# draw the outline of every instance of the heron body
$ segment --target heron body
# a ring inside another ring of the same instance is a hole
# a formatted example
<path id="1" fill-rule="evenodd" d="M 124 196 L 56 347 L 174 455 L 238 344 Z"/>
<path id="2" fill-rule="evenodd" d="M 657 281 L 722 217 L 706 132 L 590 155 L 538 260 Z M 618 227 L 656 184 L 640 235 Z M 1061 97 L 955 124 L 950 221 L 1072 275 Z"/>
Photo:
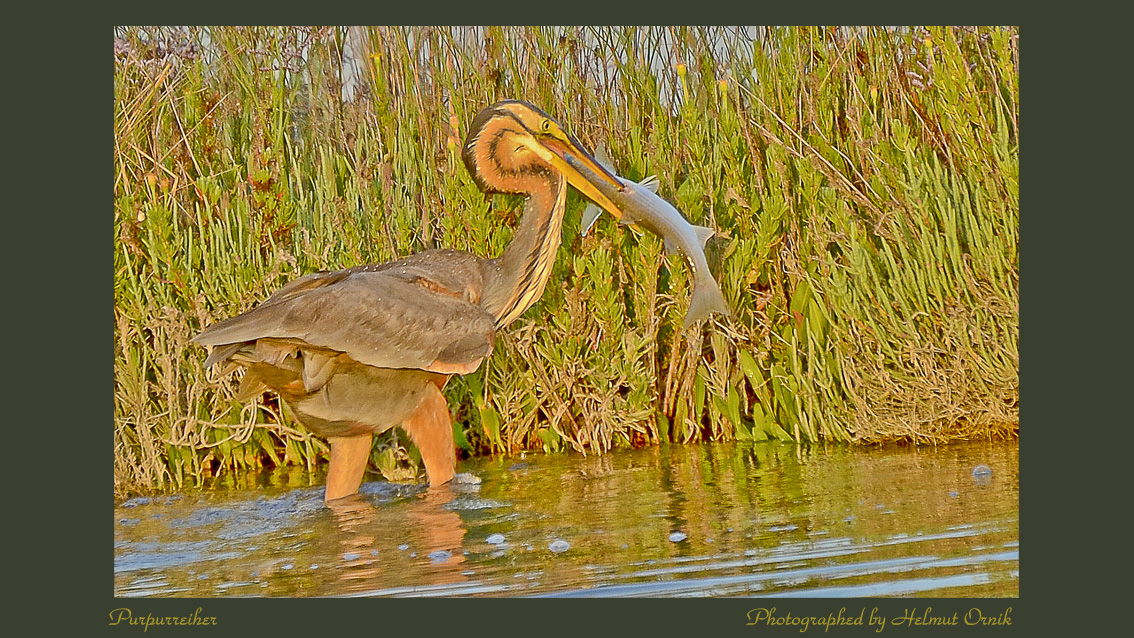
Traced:
<path id="1" fill-rule="evenodd" d="M 461 154 L 466 167 L 482 191 L 527 194 L 526 209 L 507 249 L 497 258 L 484 258 L 459 250 L 428 250 L 389 262 L 312 274 L 290 282 L 252 310 L 210 326 L 192 341 L 212 348 L 205 365 L 226 364 L 225 370 L 246 369 L 237 397 L 243 400 L 267 390 L 277 393 L 309 431 L 328 438 L 332 451 L 325 495 L 327 501 L 354 494 L 361 483 L 374 435 L 400 425 L 419 448 L 431 486 L 443 485 L 455 476 L 455 457 L 450 414 L 441 391 L 450 375 L 472 373 L 491 352 L 496 332 L 513 321 L 540 299 L 559 245 L 568 183 L 619 218 L 620 211 L 593 183 L 601 179 L 621 189 L 621 184 L 552 119 L 537 107 L 521 101 L 505 101 L 482 110 L 473 121 Z M 573 167 L 569 159 L 590 169 L 586 174 Z"/>

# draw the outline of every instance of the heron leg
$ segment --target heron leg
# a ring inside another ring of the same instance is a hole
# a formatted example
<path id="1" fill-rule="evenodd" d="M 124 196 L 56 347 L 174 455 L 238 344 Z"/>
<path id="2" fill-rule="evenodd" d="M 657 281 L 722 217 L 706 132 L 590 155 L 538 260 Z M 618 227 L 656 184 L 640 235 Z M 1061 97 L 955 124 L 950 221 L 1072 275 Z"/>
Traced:
<path id="1" fill-rule="evenodd" d="M 453 480 L 456 461 L 451 419 L 446 400 L 439 387 L 444 385 L 445 378 L 437 382 L 427 384 L 423 401 L 415 412 L 402 423 L 402 427 L 408 434 L 420 451 L 431 486 L 438 486 Z"/>
<path id="2" fill-rule="evenodd" d="M 331 453 L 325 493 L 325 502 L 356 494 L 362 480 L 370 453 L 372 441 L 372 434 L 366 434 L 361 436 L 339 437 L 328 437 Z"/>

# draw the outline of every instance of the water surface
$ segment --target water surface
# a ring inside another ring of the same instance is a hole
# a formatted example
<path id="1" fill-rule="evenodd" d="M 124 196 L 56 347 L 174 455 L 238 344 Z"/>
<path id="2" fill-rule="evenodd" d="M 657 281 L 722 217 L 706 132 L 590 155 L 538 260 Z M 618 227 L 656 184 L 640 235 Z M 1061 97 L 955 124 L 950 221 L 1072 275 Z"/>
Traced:
<path id="1" fill-rule="evenodd" d="M 321 479 L 283 470 L 257 477 L 252 487 L 133 499 L 114 508 L 114 590 L 116 596 L 775 596 L 859 597 L 864 596 L 1019 596 L 1018 443 L 1008 442 L 925 447 L 858 448 L 770 443 L 675 445 L 586 457 L 570 454 L 461 462 L 458 469 L 482 477 L 482 485 L 438 490 L 378 481 L 365 483 L 359 496 L 334 509 L 323 506 Z"/>

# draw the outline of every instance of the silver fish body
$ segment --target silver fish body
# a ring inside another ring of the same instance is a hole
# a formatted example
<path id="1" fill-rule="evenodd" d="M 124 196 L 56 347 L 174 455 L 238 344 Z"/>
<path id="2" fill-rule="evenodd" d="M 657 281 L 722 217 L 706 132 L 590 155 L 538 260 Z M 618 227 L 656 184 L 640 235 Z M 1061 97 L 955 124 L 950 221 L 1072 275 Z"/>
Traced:
<path id="1" fill-rule="evenodd" d="M 684 257 L 693 274 L 693 290 L 689 308 L 684 319 L 684 329 L 715 312 L 730 315 L 727 304 L 716 281 L 711 275 L 703 248 L 708 238 L 716 234 L 709 228 L 690 224 L 674 206 L 657 194 L 658 180 L 653 175 L 639 183 L 619 177 L 624 186 L 622 191 L 599 180 L 593 180 L 599 190 L 623 211 L 621 223 L 639 226 L 662 238 L 668 254 L 679 254 Z M 583 212 L 580 232 L 585 236 L 603 210 L 591 204 Z M 593 156 L 613 173 L 612 162 L 600 146 Z M 579 171 L 585 171 L 587 167 L 571 162 Z"/>

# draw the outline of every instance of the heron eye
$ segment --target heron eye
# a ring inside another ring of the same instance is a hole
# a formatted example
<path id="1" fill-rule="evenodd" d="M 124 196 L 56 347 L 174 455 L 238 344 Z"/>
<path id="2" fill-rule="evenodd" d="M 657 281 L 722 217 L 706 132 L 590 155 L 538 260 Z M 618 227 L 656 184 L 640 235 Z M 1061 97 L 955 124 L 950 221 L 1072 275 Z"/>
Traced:
<path id="1" fill-rule="evenodd" d="M 541 123 L 541 132 L 550 132 L 551 128 L 551 123 L 549 119 L 544 119 Z"/>

